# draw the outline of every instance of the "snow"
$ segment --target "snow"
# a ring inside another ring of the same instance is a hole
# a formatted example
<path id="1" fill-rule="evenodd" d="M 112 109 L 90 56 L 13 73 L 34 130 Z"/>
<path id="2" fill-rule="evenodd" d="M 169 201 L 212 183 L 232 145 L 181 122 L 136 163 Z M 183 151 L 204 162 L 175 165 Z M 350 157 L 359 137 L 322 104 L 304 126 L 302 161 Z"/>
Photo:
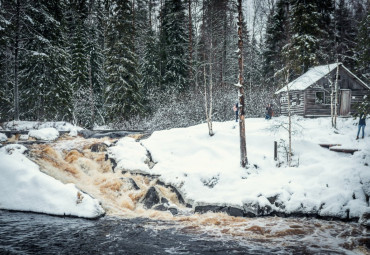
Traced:
<path id="1" fill-rule="evenodd" d="M 44 128 L 37 130 L 33 130 L 29 131 L 28 136 L 31 137 L 35 138 L 39 140 L 47 140 L 51 141 L 56 140 L 59 136 L 59 131 L 54 128 Z"/>
<path id="2" fill-rule="evenodd" d="M 287 117 L 280 117 L 267 120 L 260 118 L 246 118 L 246 139 L 249 164 L 248 169 L 240 167 L 239 128 L 236 122 L 213 122 L 214 136 L 209 137 L 207 123 L 185 128 L 179 128 L 154 132 L 150 137 L 138 142 L 134 138 L 125 137 L 112 144 L 108 149 L 109 157 L 114 159 L 117 163 L 116 171 L 123 170 L 139 170 L 145 173 L 156 175 L 164 182 L 176 186 L 186 201 L 194 206 L 201 205 L 228 205 L 247 210 L 258 207 L 268 214 L 271 210 L 289 214 L 300 213 L 343 218 L 362 218 L 363 213 L 369 212 L 367 198 L 370 194 L 370 129 L 365 127 L 365 139 L 355 140 L 358 120 L 350 118 L 338 118 L 337 122 L 338 130 L 332 130 L 330 118 L 307 119 L 293 116 L 293 167 L 287 167 L 283 145 L 288 143 L 288 134 L 286 130 Z M 0 197 L 0 208 L 51 213 L 60 215 L 67 214 L 86 217 L 99 215 L 102 211 L 95 200 L 84 193 L 83 203 L 76 204 L 77 189 L 71 185 L 64 185 L 40 172 L 37 166 L 23 155 L 25 147 L 18 145 L 9 145 L 0 149 L 0 194 L 8 194 Z M 340 144 L 340 148 L 359 149 L 354 155 L 335 152 L 319 146 L 319 144 Z M 273 150 L 274 140 L 280 143 L 278 161 L 274 161 Z M 68 147 L 70 143 L 80 143 L 82 138 L 71 139 L 60 144 Z M 153 168 L 148 167 L 149 152 L 155 164 Z"/>
<path id="3" fill-rule="evenodd" d="M 109 158 L 114 158 L 117 164 L 117 169 L 126 170 L 140 170 L 147 171 L 149 170 L 148 166 L 145 162 L 147 158 L 147 152 L 144 147 L 143 147 L 133 139 L 128 137 L 126 137 L 119 140 L 115 146 L 108 149 Z"/>
<path id="4" fill-rule="evenodd" d="M 31 130 L 36 130 L 44 128 L 54 128 L 59 131 L 70 131 L 70 135 L 73 136 L 77 136 L 77 132 L 83 128 L 76 126 L 75 126 L 67 122 L 62 121 L 56 122 L 48 122 L 26 121 L 10 121 L 12 122 L 8 122 L 4 123 L 4 126 L 5 130 L 14 130 L 18 131 Z"/>
<path id="5" fill-rule="evenodd" d="M 316 213 L 322 216 L 333 216 L 346 219 L 348 213 L 351 218 L 360 217 L 368 208 L 364 192 L 370 180 L 370 151 L 369 134 L 362 140 L 355 140 L 357 130 L 356 121 L 352 119 L 338 119 L 339 130 L 335 133 L 331 128 L 329 118 L 312 119 L 294 118 L 295 134 L 293 138 L 294 163 L 299 167 L 287 167 L 285 163 L 280 167 L 276 166 L 277 162 L 273 158 L 273 141 L 287 140 L 287 131 L 283 128 L 279 128 L 287 119 L 283 116 L 270 121 L 262 119 L 246 119 L 246 136 L 248 157 L 250 165 L 249 169 L 244 169 L 239 166 L 239 130 L 233 122 L 213 123 L 215 133 L 213 137 L 208 136 L 207 123 L 187 128 L 174 129 L 154 132 L 150 138 L 141 142 L 150 152 L 156 164 L 148 173 L 160 175 L 162 180 L 179 188 L 187 200 L 195 205 L 203 204 L 232 205 L 240 208 L 249 204 L 257 204 L 261 207 L 269 205 L 273 210 L 288 213 Z M 353 155 L 334 152 L 318 145 L 323 143 L 342 144 L 342 148 L 352 148 L 361 150 Z M 275 197 L 277 203 L 271 203 L 267 200 Z M 284 162 L 284 155 L 280 154 L 278 159 Z M 126 137 L 120 146 L 129 142 Z M 279 203 L 284 204 L 285 208 L 279 207 Z M 146 167 L 142 167 L 142 171 L 148 171 Z M 145 152 L 140 152 L 143 157 Z"/>
<path id="6" fill-rule="evenodd" d="M 5 122 L 4 125 L 5 130 L 11 130 L 22 131 L 35 130 L 47 128 L 53 128 L 59 131 L 69 131 L 69 135 L 72 136 L 76 137 L 78 133 L 78 131 L 82 130 L 83 128 L 76 126 L 75 126 L 70 123 L 64 121 L 50 122 L 52 121 L 47 122 L 31 121 L 12 121 L 8 122 Z M 46 140 L 54 140 L 55 138 L 53 139 L 44 139 Z M 38 139 L 42 139 L 44 138 L 36 138 Z"/>
<path id="7" fill-rule="evenodd" d="M 7 141 L 7 137 L 4 133 L 0 133 L 0 142 L 4 142 Z"/>
<path id="8" fill-rule="evenodd" d="M 0 209 L 27 211 L 46 213 L 56 215 L 69 215 L 88 218 L 95 218 L 105 213 L 97 200 L 92 198 L 88 195 L 79 191 L 73 184 L 64 184 L 57 180 L 41 172 L 38 166 L 22 154 L 28 149 L 21 145 L 14 144 L 0 148 L 0 181 Z"/>
<path id="9" fill-rule="evenodd" d="M 276 92 L 274 93 L 277 94 L 286 91 L 288 86 L 290 91 L 299 90 L 304 90 L 315 83 L 335 69 L 339 65 L 341 65 L 341 63 L 333 63 L 335 64 L 330 64 L 326 65 L 318 66 L 311 68 L 305 73 L 301 76 L 294 80 L 284 87 Z"/>

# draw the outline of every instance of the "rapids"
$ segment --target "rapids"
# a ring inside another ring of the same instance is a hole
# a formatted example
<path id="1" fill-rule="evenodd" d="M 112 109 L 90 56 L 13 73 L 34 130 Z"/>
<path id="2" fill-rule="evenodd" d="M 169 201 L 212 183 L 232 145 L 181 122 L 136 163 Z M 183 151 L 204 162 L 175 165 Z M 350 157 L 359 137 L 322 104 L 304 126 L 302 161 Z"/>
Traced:
<path id="1" fill-rule="evenodd" d="M 217 248 L 216 254 L 230 253 L 255 254 L 267 253 L 280 254 L 292 253 L 297 254 L 370 254 L 370 230 L 354 222 L 327 221 L 311 218 L 282 218 L 276 217 L 248 218 L 234 217 L 221 213 L 194 214 L 191 209 L 179 201 L 178 195 L 170 188 L 159 182 L 157 177 L 132 173 L 124 169 L 113 169 L 114 163 L 108 158 L 106 148 L 116 140 L 107 138 L 93 139 L 73 138 L 65 137 L 53 143 L 47 144 L 35 144 L 29 147 L 29 157 L 40 166 L 41 171 L 65 183 L 74 183 L 80 190 L 89 194 L 100 201 L 108 216 L 90 224 L 97 226 L 108 222 L 113 224 L 129 224 L 144 221 L 145 228 L 150 228 L 151 235 L 156 232 L 176 233 L 177 238 L 185 243 L 182 248 L 168 248 L 167 253 L 194 253 L 190 247 L 190 240 L 195 239 L 224 244 Z M 142 201 L 150 187 L 155 187 L 168 202 L 178 213 L 174 215 L 169 211 L 159 211 L 145 208 Z M 115 229 L 116 233 L 109 232 L 109 235 L 115 235 L 122 230 Z M 204 242 L 198 247 L 201 254 Z M 253 253 L 253 247 L 258 247 L 258 252 Z M 154 235 L 161 240 L 162 236 Z M 91 151 L 94 146 L 98 150 Z M 3 224 L 6 220 L 2 216 Z"/>

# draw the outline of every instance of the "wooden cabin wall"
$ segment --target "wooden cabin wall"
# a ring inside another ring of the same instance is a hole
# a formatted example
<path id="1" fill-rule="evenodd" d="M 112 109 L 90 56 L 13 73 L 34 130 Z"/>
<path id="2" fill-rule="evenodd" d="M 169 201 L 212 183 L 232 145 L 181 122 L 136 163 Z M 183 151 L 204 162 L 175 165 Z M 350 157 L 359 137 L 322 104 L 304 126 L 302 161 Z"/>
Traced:
<path id="1" fill-rule="evenodd" d="M 350 89 L 351 91 L 351 105 L 350 114 L 354 114 L 355 112 L 355 108 L 358 103 L 364 100 L 364 95 L 370 96 L 370 90 L 365 88 L 362 84 L 349 73 L 347 72 L 342 68 L 340 68 L 341 72 L 340 73 L 341 77 L 340 84 L 341 89 Z"/>
<path id="2" fill-rule="evenodd" d="M 291 114 L 294 115 L 304 116 L 304 104 L 305 100 L 304 97 L 304 93 L 301 91 L 292 91 L 288 94 L 290 94 L 292 99 L 291 102 Z M 280 94 L 280 105 L 281 115 L 283 115 L 287 116 L 288 114 L 288 105 L 287 94 L 286 92 Z"/>
<path id="3" fill-rule="evenodd" d="M 331 114 L 331 105 L 329 104 L 319 104 L 315 103 L 316 93 L 317 92 L 323 92 L 323 90 L 322 89 L 314 88 L 309 88 L 305 90 L 305 101 L 306 107 L 305 116 L 309 117 L 314 115 L 317 116 L 330 116 Z M 331 94 L 327 95 L 330 96 L 330 95 Z"/>

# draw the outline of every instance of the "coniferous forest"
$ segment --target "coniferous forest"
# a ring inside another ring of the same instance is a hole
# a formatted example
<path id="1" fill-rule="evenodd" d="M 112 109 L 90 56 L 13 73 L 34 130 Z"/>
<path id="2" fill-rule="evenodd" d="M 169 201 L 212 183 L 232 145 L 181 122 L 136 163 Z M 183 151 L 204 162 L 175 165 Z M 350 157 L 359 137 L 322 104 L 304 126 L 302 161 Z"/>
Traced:
<path id="1" fill-rule="evenodd" d="M 62 120 L 84 127 L 91 128 L 95 125 L 109 125 L 124 128 L 157 129 L 186 126 L 204 122 L 207 117 L 219 122 L 235 118 L 232 108 L 238 99 L 238 64 L 237 3 L 233 0 L 0 0 L 0 121 L 21 120 L 53 121 Z M 291 81 L 313 66 L 341 62 L 369 85 L 370 77 L 370 1 L 363 0 L 243 0 L 243 7 L 243 44 L 243 67 L 246 117 L 263 116 L 266 103 L 275 103 L 274 92 L 286 83 L 281 71 L 289 65 Z"/>

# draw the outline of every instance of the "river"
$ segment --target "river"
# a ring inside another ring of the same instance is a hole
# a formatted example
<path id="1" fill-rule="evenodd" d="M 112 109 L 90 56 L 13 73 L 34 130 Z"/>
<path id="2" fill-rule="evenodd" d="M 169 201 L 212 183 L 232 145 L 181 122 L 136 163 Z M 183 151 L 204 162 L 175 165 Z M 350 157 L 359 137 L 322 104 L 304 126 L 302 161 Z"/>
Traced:
<path id="1" fill-rule="evenodd" d="M 370 229 L 353 222 L 329 221 L 312 218 L 290 218 L 270 217 L 252 218 L 234 217 L 219 213 L 195 214 L 181 203 L 177 194 L 171 188 L 161 185 L 156 177 L 145 176 L 114 170 L 105 150 L 92 151 L 92 144 L 102 144 L 106 139 L 94 140 L 81 139 L 65 140 L 52 144 L 30 146 L 29 157 L 40 166 L 40 170 L 65 183 L 74 183 L 76 186 L 99 200 L 107 213 L 105 217 L 95 220 L 57 217 L 40 214 L 4 211 L 0 210 L 0 254 L 370 254 Z M 144 208 L 142 199 L 152 186 L 177 209 L 175 215 L 168 211 L 160 211 Z"/>
<path id="2" fill-rule="evenodd" d="M 275 218 L 274 217 L 249 219 L 245 218 L 235 220 L 234 217 L 222 216 L 215 214 L 197 215 L 189 216 L 190 220 L 184 220 L 182 216 L 177 220 L 166 221 L 147 218 L 121 218 L 108 216 L 96 220 L 56 217 L 40 214 L 0 211 L 0 254 L 368 254 L 370 236 L 368 230 L 355 223 L 332 222 L 313 219 Z"/>

